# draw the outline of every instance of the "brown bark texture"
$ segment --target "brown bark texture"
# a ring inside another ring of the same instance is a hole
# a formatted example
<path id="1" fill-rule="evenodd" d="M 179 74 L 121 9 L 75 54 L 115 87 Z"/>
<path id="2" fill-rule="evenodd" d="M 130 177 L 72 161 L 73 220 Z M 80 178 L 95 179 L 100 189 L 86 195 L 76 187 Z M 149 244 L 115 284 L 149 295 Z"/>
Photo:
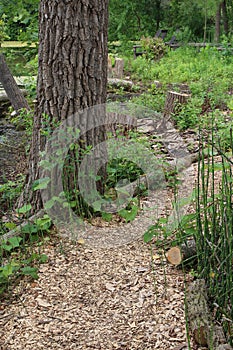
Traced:
<path id="1" fill-rule="evenodd" d="M 203 279 L 199 279 L 191 283 L 187 291 L 186 298 L 187 313 L 189 324 L 189 328 L 197 344 L 204 346 L 208 346 L 208 349 L 219 350 L 232 350 L 233 348 L 227 343 L 225 335 L 221 326 L 214 323 L 212 316 L 209 309 L 208 302 L 207 288 Z"/>
<path id="2" fill-rule="evenodd" d="M 3 54 L 0 53 L 0 81 L 14 109 L 17 111 L 24 108 L 28 110 L 30 109 L 30 108 L 26 99 L 25 98 L 23 93 L 19 88 L 17 84 L 8 67 Z"/>
<path id="3" fill-rule="evenodd" d="M 187 103 L 187 102 L 191 95 L 186 93 L 179 93 L 175 91 L 168 91 L 165 103 L 164 112 L 164 118 L 168 118 L 171 114 L 178 113 L 181 105 Z"/>
<path id="4" fill-rule="evenodd" d="M 45 142 L 45 133 L 50 133 L 62 122 L 79 111 L 91 106 L 106 103 L 107 90 L 107 39 L 108 17 L 108 0 L 81 0 L 77 1 L 41 0 L 39 14 L 39 67 L 37 85 L 37 104 L 35 108 L 33 134 L 29 162 L 29 170 L 27 182 L 24 193 L 21 197 L 18 206 L 22 205 L 25 201 L 33 203 L 34 211 L 39 210 L 42 206 L 40 193 L 31 191 L 31 186 L 34 181 L 39 178 L 39 170 L 40 152 L 44 150 Z M 90 132 L 89 138 L 95 138 L 97 142 L 102 137 L 99 130 Z M 82 122 L 88 127 L 88 120 L 84 119 Z"/>

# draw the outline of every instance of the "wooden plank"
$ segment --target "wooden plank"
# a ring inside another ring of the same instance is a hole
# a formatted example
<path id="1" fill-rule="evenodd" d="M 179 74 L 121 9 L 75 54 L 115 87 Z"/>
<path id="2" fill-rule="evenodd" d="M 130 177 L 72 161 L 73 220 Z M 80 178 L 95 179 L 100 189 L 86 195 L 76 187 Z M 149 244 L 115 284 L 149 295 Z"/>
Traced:
<path id="1" fill-rule="evenodd" d="M 5 42 L 1 43 L 1 48 L 24 48 L 22 47 L 36 48 L 38 45 L 39 44 L 35 42 L 33 43 L 24 42 L 20 41 L 3 41 Z"/>

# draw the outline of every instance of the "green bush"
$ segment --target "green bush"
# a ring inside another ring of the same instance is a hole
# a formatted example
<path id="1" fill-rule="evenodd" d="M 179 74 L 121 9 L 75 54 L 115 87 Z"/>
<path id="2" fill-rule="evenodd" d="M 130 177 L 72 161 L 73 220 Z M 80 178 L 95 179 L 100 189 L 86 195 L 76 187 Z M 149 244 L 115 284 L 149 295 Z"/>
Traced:
<path id="1" fill-rule="evenodd" d="M 150 60 L 154 60 L 156 61 L 163 57 L 166 53 L 167 52 L 167 48 L 164 42 L 161 38 L 153 37 L 142 37 L 140 42 L 145 53 L 144 54 L 145 58 Z"/>

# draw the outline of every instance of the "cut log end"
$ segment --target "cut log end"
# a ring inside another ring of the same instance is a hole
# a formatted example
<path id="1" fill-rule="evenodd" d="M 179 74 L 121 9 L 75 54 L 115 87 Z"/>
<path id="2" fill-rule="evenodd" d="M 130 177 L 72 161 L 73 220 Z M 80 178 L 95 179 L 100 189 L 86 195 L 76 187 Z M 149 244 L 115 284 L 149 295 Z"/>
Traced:
<path id="1" fill-rule="evenodd" d="M 180 246 L 176 246 L 171 248 L 167 251 L 166 255 L 168 262 L 172 264 L 173 265 L 178 265 L 182 263 L 182 262 L 189 263 L 195 261 L 196 255 L 196 245 L 194 240 L 190 240 Z"/>
<path id="2" fill-rule="evenodd" d="M 166 257 L 169 263 L 171 263 L 173 265 L 177 265 L 181 264 L 182 260 L 182 253 L 180 248 L 178 247 L 173 247 L 171 248 L 170 248 L 166 254 Z"/>

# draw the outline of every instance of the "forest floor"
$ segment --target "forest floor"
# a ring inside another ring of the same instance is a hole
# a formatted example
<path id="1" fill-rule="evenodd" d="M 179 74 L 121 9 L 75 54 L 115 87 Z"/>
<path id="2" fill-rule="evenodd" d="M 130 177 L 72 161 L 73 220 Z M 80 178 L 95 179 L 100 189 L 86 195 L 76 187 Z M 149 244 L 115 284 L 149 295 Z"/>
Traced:
<path id="1" fill-rule="evenodd" d="M 93 349 L 110 350 L 116 349 L 129 350 L 188 350 L 188 343 L 186 333 L 185 300 L 185 292 L 186 284 L 192 280 L 192 275 L 184 273 L 181 269 L 168 264 L 163 253 L 159 251 L 151 244 L 144 243 L 142 238 L 137 235 L 127 243 L 111 248 L 99 248 L 92 248 L 87 245 L 75 243 L 61 237 L 55 232 L 50 235 L 50 240 L 40 249 L 40 253 L 45 253 L 48 257 L 48 262 L 40 266 L 38 280 L 32 282 L 24 278 L 12 292 L 8 299 L 4 300 L 0 306 L 0 350 L 78 349 L 89 350 Z M 167 191 L 168 196 L 166 207 L 171 208 L 173 197 L 172 192 Z M 198 347 L 191 343 L 191 350 L 206 349 Z M 100 233 L 105 231 L 105 227 L 96 227 Z M 197 169 L 195 168 L 190 176 L 195 177 Z M 190 132 L 185 136 L 190 142 Z M 191 143 L 195 141 L 191 134 Z M 190 180 L 187 176 L 187 187 Z"/>
<path id="2" fill-rule="evenodd" d="M 167 350 L 187 349 L 185 312 L 184 311 L 185 277 L 183 271 L 168 264 L 150 245 L 143 243 L 142 239 L 114 249 L 99 249 L 91 250 L 82 245 L 75 245 L 68 241 L 61 241 L 55 234 L 52 239 L 42 250 L 49 256 L 48 263 L 41 265 L 38 280 L 33 282 L 23 280 L 12 294 L 10 300 L 5 300 L 0 307 L 0 350 L 73 349 L 90 349 Z M 186 274 L 187 283 L 192 278 Z M 198 348 L 192 345 L 193 350 Z"/>
<path id="3" fill-rule="evenodd" d="M 142 238 L 132 239 L 129 243 L 110 248 L 91 248 L 83 244 L 74 243 L 67 239 L 62 239 L 55 231 L 50 236 L 50 240 L 39 251 L 48 255 L 48 262 L 40 266 L 38 280 L 32 282 L 24 278 L 13 291 L 9 299 L 4 301 L 0 307 L 0 350 L 78 349 L 89 350 L 94 349 L 111 350 L 115 349 L 134 350 L 188 350 L 188 345 L 186 333 L 185 300 L 185 293 L 186 283 L 192 280 L 192 276 L 184 273 L 181 269 L 168 264 L 162 251 L 158 251 L 154 245 L 144 243 Z M 167 191 L 168 196 L 165 207 L 171 209 L 172 191 Z M 97 222 L 96 230 L 104 235 L 105 227 L 100 227 Z M 191 350 L 204 349 L 195 345 L 191 343 Z M 196 175 L 196 167 L 192 176 Z"/>

